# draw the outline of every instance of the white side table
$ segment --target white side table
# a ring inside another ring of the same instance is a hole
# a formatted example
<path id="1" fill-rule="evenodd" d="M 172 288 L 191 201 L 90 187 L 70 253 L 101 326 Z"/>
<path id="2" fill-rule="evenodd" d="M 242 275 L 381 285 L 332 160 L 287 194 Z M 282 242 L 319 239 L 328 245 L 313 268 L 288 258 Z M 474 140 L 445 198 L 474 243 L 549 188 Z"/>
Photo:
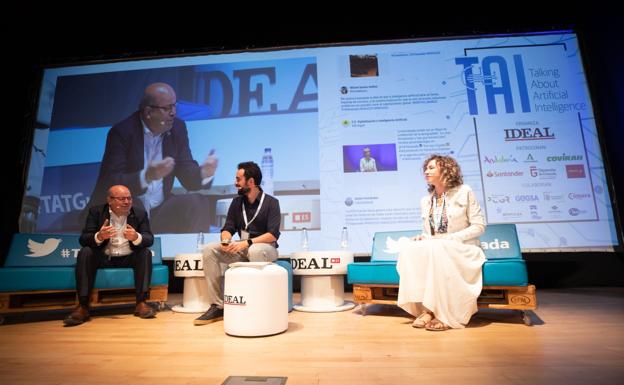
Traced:
<path id="1" fill-rule="evenodd" d="M 229 265 L 229 269 L 225 273 L 224 298 L 224 331 L 229 335 L 249 337 L 254 336 L 263 336 L 272 335 L 284 332 L 288 327 L 288 295 L 288 275 L 287 270 L 276 264 L 268 262 L 237 262 Z"/>
<path id="2" fill-rule="evenodd" d="M 174 276 L 179 277 L 184 277 L 183 301 L 182 305 L 177 305 L 171 308 L 173 311 L 187 313 L 203 313 L 211 306 L 206 295 L 207 291 L 207 283 L 204 276 L 202 254 L 200 253 L 183 253 L 175 255 L 174 260 Z"/>
<path id="3" fill-rule="evenodd" d="M 301 293 L 302 303 L 294 306 L 294 310 L 310 312 L 333 312 L 349 310 L 354 308 L 356 304 L 344 300 L 344 277 L 347 273 L 347 265 L 353 262 L 353 252 L 342 250 L 334 250 L 330 251 L 314 251 L 296 252 L 291 255 L 291 263 L 293 267 L 293 275 L 301 275 Z"/>

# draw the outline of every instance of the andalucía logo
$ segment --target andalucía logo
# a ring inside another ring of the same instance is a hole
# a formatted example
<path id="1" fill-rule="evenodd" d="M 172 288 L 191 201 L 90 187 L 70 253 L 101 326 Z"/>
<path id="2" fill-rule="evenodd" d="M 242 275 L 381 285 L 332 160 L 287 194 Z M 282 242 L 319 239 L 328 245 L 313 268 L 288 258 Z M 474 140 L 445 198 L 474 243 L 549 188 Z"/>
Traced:
<path id="1" fill-rule="evenodd" d="M 484 162 L 489 164 L 500 163 L 517 163 L 518 161 L 513 155 L 505 156 L 503 155 L 499 156 L 495 156 L 491 158 L 487 156 L 484 157 Z"/>

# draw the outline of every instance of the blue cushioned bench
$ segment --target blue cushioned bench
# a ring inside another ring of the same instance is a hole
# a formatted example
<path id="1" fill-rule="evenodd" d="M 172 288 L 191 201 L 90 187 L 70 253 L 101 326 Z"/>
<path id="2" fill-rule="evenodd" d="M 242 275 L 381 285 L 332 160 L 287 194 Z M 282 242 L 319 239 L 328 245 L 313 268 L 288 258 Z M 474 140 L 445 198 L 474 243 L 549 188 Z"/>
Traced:
<path id="1" fill-rule="evenodd" d="M 77 303 L 74 267 L 80 247 L 79 235 L 39 234 L 20 233 L 14 235 L 4 266 L 0 270 L 0 314 L 42 310 L 64 309 L 74 307 Z M 133 271 L 130 267 L 115 269 L 98 269 L 94 289 L 91 295 L 91 303 L 93 307 L 135 303 L 135 295 Z M 153 270 L 148 302 L 157 302 L 162 308 L 167 299 L 168 287 L 168 267 L 162 263 L 160 238 L 155 238 L 152 253 Z"/>
<path id="2" fill-rule="evenodd" d="M 480 237 L 482 247 L 486 256 L 487 260 L 483 266 L 483 289 L 478 301 L 478 307 L 483 308 L 512 309 L 522 311 L 524 324 L 531 325 L 531 318 L 527 311 L 536 309 L 537 305 L 534 285 L 529 285 L 525 261 L 523 260 L 515 226 L 511 224 L 496 224 L 487 226 L 486 232 Z M 397 254 L 391 254 L 385 251 L 387 238 L 397 240 L 401 237 L 412 237 L 420 232 L 414 230 L 409 231 L 379 232 L 375 234 L 370 262 L 362 263 L 353 263 L 348 265 L 348 282 L 353 285 L 353 293 L 354 301 L 361 305 L 362 314 L 365 314 L 366 304 L 370 303 L 389 304 L 395 304 L 398 293 L 399 276 L 396 270 L 396 264 Z"/>

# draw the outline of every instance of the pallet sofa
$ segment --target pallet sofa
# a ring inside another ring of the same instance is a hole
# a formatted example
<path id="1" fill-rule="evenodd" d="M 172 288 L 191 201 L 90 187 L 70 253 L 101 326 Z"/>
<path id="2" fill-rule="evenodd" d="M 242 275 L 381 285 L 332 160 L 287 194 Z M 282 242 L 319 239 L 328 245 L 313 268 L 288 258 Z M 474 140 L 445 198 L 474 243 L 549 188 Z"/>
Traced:
<path id="1" fill-rule="evenodd" d="M 68 309 L 77 305 L 77 300 L 74 267 L 80 247 L 79 235 L 57 234 L 37 234 L 19 233 L 14 235 L 4 266 L 0 270 L 0 316 L 16 313 L 43 310 Z M 133 271 L 131 268 L 98 269 L 94 289 L 91 296 L 91 306 L 96 307 L 135 303 L 135 295 Z M 151 248 L 153 268 L 150 291 L 148 295 L 148 302 L 155 302 L 163 309 L 168 293 L 168 267 L 162 263 L 160 238 L 156 237 Z"/>
<path id="2" fill-rule="evenodd" d="M 482 247 L 486 256 L 487 260 L 483 266 L 483 288 L 480 296 L 477 300 L 479 308 L 510 309 L 521 311 L 523 320 L 526 325 L 532 325 L 530 311 L 535 310 L 537 305 L 535 286 L 528 284 L 527 269 L 522 256 L 515 225 L 511 224 L 496 224 L 487 226 L 486 232 L 480 237 Z M 358 263 L 352 263 L 348 265 L 348 282 L 353 285 L 353 295 L 354 301 L 361 306 L 361 313 L 365 314 L 367 304 L 396 304 L 398 293 L 399 276 L 396 269 L 397 254 L 391 254 L 385 251 L 388 238 L 396 240 L 404 236 L 409 237 L 414 236 L 420 232 L 414 231 L 379 232 L 374 235 L 373 248 L 370 262 Z"/>

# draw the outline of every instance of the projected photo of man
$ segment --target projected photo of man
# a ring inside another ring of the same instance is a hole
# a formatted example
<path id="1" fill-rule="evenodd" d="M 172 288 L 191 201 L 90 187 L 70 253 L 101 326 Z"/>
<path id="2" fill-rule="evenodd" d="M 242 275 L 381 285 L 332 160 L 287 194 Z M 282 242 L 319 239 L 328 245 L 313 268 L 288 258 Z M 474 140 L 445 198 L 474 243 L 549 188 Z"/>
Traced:
<path id="1" fill-rule="evenodd" d="M 105 201 L 108 186 L 120 184 L 128 186 L 132 194 L 137 197 L 135 204 L 149 213 L 152 230 L 156 233 L 171 233 L 208 232 L 210 227 L 207 207 L 201 194 L 191 193 L 177 195 L 171 194 L 175 177 L 187 191 L 193 191 L 210 188 L 218 165 L 218 159 L 212 149 L 200 166 L 194 159 L 189 146 L 188 134 L 185 122 L 176 117 L 177 109 L 177 96 L 173 88 L 165 83 L 153 83 L 145 88 L 138 110 L 122 121 L 114 125 L 108 132 L 105 149 L 96 185 L 92 194 L 89 206 L 100 204 Z"/>
<path id="2" fill-rule="evenodd" d="M 378 172 L 397 171 L 398 167 L 397 162 L 396 143 L 384 143 L 382 144 L 348 145 L 343 145 L 343 169 L 345 173 L 371 173 Z"/>
<path id="3" fill-rule="evenodd" d="M 363 150 L 363 155 L 364 155 L 360 160 L 360 171 L 363 172 L 376 172 L 377 168 L 375 159 L 371 156 L 371 152 L 370 147 L 365 147 Z"/>

